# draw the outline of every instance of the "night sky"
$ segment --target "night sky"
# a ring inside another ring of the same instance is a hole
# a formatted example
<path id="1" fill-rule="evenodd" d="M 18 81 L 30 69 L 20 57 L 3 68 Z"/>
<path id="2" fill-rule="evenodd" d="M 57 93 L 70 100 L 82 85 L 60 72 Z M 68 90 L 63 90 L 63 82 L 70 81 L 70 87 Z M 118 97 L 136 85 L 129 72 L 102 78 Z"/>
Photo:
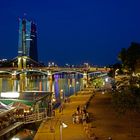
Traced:
<path id="1" fill-rule="evenodd" d="M 48 61 L 53 61 L 60 65 L 64 65 L 65 63 L 74 64 L 80 64 L 86 62 L 96 65 L 106 65 L 115 63 L 117 60 L 117 56 L 122 47 L 128 48 L 132 41 L 140 42 L 140 0 L 4 0 L 0 2 L 0 58 L 13 58 L 17 56 L 18 46 L 18 18 L 24 16 L 24 13 L 26 13 L 25 17 L 36 22 L 37 26 L 38 36 L 38 50 L 39 60 L 43 62 L 48 63 Z"/>

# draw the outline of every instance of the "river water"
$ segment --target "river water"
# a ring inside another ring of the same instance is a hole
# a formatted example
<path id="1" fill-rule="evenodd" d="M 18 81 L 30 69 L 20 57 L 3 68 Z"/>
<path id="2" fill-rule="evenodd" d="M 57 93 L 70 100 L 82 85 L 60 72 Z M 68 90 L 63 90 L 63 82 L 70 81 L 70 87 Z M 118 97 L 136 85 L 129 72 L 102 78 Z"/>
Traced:
<path id="1" fill-rule="evenodd" d="M 71 74 L 67 75 L 54 75 L 54 76 L 52 80 L 48 79 L 48 77 L 31 77 L 29 78 L 25 77 L 25 78 L 20 80 L 16 79 L 8 78 L 0 78 L 0 92 L 10 92 L 17 91 L 17 92 L 29 90 L 44 91 L 50 91 L 54 92 L 55 96 L 58 97 L 61 90 L 62 91 L 64 92 L 62 93 L 66 95 L 64 96 L 69 96 L 83 88 L 83 80 L 82 76 L 81 76 L 77 74 Z"/>

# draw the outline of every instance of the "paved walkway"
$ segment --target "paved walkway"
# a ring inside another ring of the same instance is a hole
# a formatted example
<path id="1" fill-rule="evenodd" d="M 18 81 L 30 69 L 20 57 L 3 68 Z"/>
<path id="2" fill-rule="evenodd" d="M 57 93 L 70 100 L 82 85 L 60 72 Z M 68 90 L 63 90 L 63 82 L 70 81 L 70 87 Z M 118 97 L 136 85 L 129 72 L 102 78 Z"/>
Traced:
<path id="1" fill-rule="evenodd" d="M 49 120 L 48 119 L 43 121 L 38 130 L 34 138 L 34 140 L 70 140 L 86 140 L 88 139 L 86 134 L 85 133 L 84 129 L 82 124 L 73 124 L 72 119 L 72 114 L 75 112 L 78 105 L 83 106 L 84 106 L 89 99 L 93 93 L 93 88 L 87 88 L 83 91 L 79 92 L 77 96 L 75 95 L 71 96 L 70 99 L 70 103 L 64 103 L 64 106 L 63 113 L 59 113 L 58 109 L 57 111 L 56 109 L 56 113 L 55 117 Z M 60 124 L 61 122 L 65 123 L 67 126 L 67 128 L 63 128 L 62 131 L 62 136 L 61 138 L 60 131 Z"/>

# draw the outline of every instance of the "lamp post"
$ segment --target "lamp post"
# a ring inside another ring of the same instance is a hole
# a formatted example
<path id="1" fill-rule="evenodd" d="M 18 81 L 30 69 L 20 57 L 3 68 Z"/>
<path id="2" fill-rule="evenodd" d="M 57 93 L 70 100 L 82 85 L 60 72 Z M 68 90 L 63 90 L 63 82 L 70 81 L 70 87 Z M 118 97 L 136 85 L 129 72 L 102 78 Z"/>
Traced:
<path id="1" fill-rule="evenodd" d="M 61 122 L 60 123 L 60 140 L 64 139 L 63 138 L 62 135 L 63 137 L 62 133 L 63 135 L 63 128 L 66 128 L 67 126 L 65 123 Z"/>
<path id="2" fill-rule="evenodd" d="M 71 95 L 71 89 L 72 85 L 70 84 L 68 88 L 69 88 L 69 95 Z"/>
<path id="3" fill-rule="evenodd" d="M 63 89 L 61 89 L 60 92 L 60 100 L 63 100 L 65 97 Z"/>
<path id="4" fill-rule="evenodd" d="M 76 82 L 76 88 L 75 86 L 76 91 L 75 89 L 75 95 L 77 95 L 77 91 L 80 90 L 79 87 L 79 81 Z"/>

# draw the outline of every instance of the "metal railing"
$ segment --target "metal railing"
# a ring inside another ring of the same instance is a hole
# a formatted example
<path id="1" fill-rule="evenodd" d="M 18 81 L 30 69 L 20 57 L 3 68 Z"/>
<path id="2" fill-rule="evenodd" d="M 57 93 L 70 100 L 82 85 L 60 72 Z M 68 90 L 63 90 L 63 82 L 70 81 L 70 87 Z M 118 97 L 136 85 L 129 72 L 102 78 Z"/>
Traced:
<path id="1" fill-rule="evenodd" d="M 35 113 L 30 115 L 25 116 L 24 121 L 25 124 L 29 123 L 38 122 L 36 121 L 41 121 L 47 117 L 47 115 L 43 112 L 39 113 Z"/>

